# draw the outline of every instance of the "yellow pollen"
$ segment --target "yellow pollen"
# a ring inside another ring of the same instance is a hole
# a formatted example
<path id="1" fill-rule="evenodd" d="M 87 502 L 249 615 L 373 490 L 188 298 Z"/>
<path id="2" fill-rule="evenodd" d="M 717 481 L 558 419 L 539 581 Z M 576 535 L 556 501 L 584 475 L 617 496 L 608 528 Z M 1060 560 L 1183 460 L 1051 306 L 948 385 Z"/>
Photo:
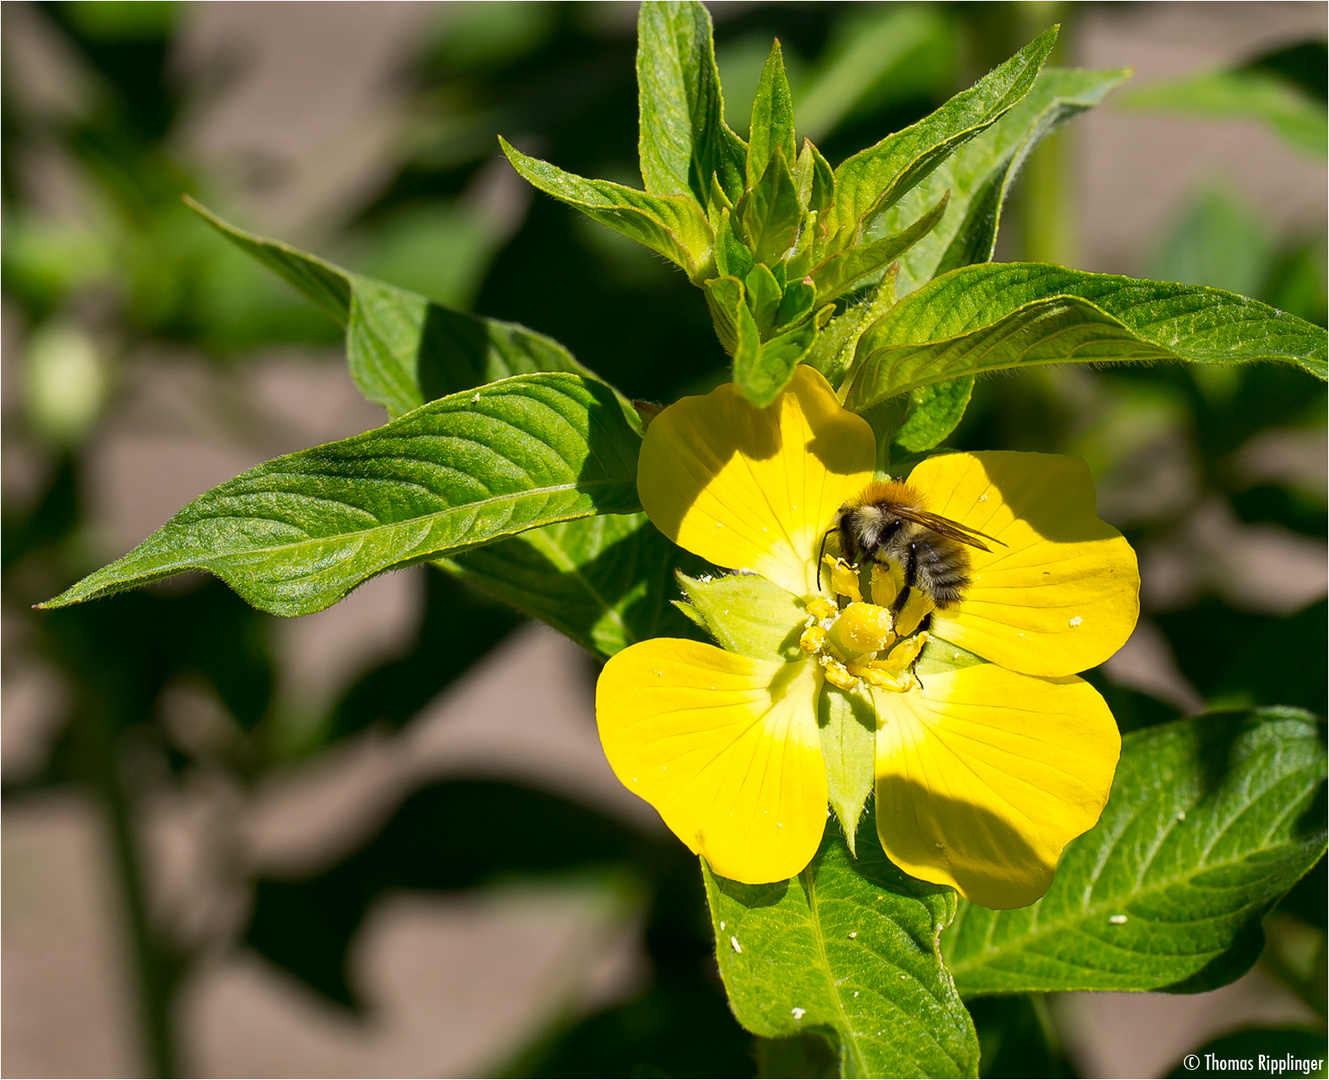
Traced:
<path id="1" fill-rule="evenodd" d="M 847 597 L 852 601 L 862 601 L 858 580 L 857 569 L 842 558 L 834 558 L 826 556 L 824 562 L 830 571 L 832 590 L 838 595 Z"/>
<path id="2" fill-rule="evenodd" d="M 902 584 L 902 573 L 890 566 L 879 563 L 874 563 L 871 568 L 870 590 L 873 602 L 878 605 L 887 608 L 891 607 L 895 600 Z"/>
<path id="3" fill-rule="evenodd" d="M 889 647 L 895 641 L 894 621 L 888 609 L 872 604 L 853 602 L 848 605 L 836 623 L 834 631 L 835 642 L 846 655 L 857 654 L 873 654 Z"/>
<path id="4" fill-rule="evenodd" d="M 935 605 L 929 596 L 917 588 L 912 588 L 896 621 L 898 633 L 903 637 L 912 634 L 927 615 L 935 609 Z"/>
<path id="5" fill-rule="evenodd" d="M 800 638 L 799 645 L 801 650 L 808 655 L 816 654 L 824 647 L 827 631 L 819 625 L 815 624 L 805 629 Z"/>
<path id="6" fill-rule="evenodd" d="M 853 689 L 858 685 L 858 681 L 849 671 L 843 663 L 827 655 L 823 655 L 818 658 L 819 664 L 823 667 L 826 679 L 838 688 L 845 690 Z"/>
<path id="7" fill-rule="evenodd" d="M 838 614 L 838 607 L 829 599 L 822 597 L 816 597 L 807 603 L 807 611 L 814 619 L 819 620 L 830 618 Z"/>

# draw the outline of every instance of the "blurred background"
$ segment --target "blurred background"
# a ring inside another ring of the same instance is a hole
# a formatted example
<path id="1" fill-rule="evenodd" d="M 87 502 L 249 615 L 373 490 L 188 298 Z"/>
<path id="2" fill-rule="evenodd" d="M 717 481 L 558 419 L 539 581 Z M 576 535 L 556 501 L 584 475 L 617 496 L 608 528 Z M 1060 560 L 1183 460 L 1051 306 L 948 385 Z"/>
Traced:
<path id="1" fill-rule="evenodd" d="M 636 185 L 635 6 L 616 3 L 8 3 L 3 13 L 3 1049 L 0 1070 L 11 1076 L 755 1075 L 753 1042 L 731 1019 L 717 980 L 695 862 L 611 776 L 594 735 L 592 663 L 574 646 L 425 566 L 378 578 L 326 613 L 288 621 L 253 612 L 216 581 L 196 576 L 52 614 L 28 609 L 136 543 L 194 495 L 267 458 L 382 424 L 346 377 L 337 326 L 183 208 L 186 191 L 234 222 L 454 306 L 522 323 L 556 338 L 631 396 L 667 401 L 714 378 L 724 362 L 700 293 L 662 260 L 526 188 L 497 154 L 495 133 L 567 169 Z M 834 161 L 925 114 L 1055 20 L 1065 23 L 1056 63 L 1136 69 L 1132 84 L 1039 150 L 1021 177 L 998 255 L 1231 288 L 1325 323 L 1325 3 L 712 4 L 730 122 L 740 133 L 773 34 L 782 40 L 801 126 Z M 1092 677 L 1127 730 L 1224 703 L 1325 707 L 1326 460 L 1324 387 L 1296 369 L 1070 368 L 986 380 L 950 446 L 1068 451 L 1090 461 L 1104 514 L 1141 553 L 1145 616 L 1129 645 Z M 1206 1041 L 1245 1026 L 1324 1025 L 1325 899 L 1324 863 L 1267 920 L 1262 962 L 1236 985 L 1200 995 L 1067 995 L 1038 1005 L 1016 1065 L 995 1049 L 1014 1022 L 999 1003 L 976 1008 L 988 1075 L 1156 1076 Z"/>

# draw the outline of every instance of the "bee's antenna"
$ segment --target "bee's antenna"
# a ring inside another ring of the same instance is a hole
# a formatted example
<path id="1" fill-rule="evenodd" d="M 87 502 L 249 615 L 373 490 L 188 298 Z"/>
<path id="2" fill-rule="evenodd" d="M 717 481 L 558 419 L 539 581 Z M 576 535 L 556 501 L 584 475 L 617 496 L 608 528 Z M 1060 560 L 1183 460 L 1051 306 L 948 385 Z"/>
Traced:
<path id="1" fill-rule="evenodd" d="M 829 537 L 836 529 L 832 528 L 825 533 L 821 542 L 817 564 L 817 576 L 816 578 L 818 591 L 821 587 L 820 578 L 822 562 L 825 550 L 826 542 Z"/>

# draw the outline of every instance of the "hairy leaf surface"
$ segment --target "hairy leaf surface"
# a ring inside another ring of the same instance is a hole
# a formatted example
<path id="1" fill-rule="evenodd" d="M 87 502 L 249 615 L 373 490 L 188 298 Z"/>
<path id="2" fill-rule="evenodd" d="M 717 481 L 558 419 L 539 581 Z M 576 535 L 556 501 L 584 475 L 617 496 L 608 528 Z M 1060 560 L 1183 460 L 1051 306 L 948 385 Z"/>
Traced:
<path id="1" fill-rule="evenodd" d="M 251 469 L 194 500 L 127 555 L 84 579 L 45 606 L 57 607 L 122 590 L 191 569 L 205 569 L 222 578 L 252 605 L 279 615 L 307 614 L 329 606 L 372 575 L 551 523 L 595 514 L 637 512 L 636 465 L 640 437 L 612 389 L 567 373 L 515 376 L 470 392 L 439 399 L 381 428 L 342 441 L 285 456 Z"/>
<path id="2" fill-rule="evenodd" d="M 1225 364 L 1271 361 L 1293 363 L 1323 379 L 1326 373 L 1326 334 L 1322 328 L 1253 300 L 1214 289 L 1074 271 L 1052 265 L 1011 263 L 974 265 L 951 271 L 906 297 L 861 336 L 846 405 L 858 411 L 888 397 L 948 379 L 1006 369 L 1067 362 L 1166 361 Z"/>
<path id="3" fill-rule="evenodd" d="M 767 1038 L 783 1038 L 810 1031 L 827 1033 L 838 1045 L 843 1076 L 976 1076 L 979 1050 L 972 1022 L 941 959 L 937 938 L 955 914 L 955 892 L 906 877 L 884 858 L 870 816 L 860 825 L 861 848 L 854 860 L 837 828 L 831 824 L 816 856 L 801 874 L 786 882 L 749 887 L 718 877 L 702 863 L 721 972 L 735 1015 L 746 1028 Z"/>
<path id="4" fill-rule="evenodd" d="M 1315 864 L 1326 848 L 1322 802 L 1326 758 L 1322 729 L 1311 714 L 1289 709 L 1264 709 L 1189 718 L 1128 734 L 1109 801 L 1098 826 L 1066 847 L 1050 891 L 1032 907 L 996 912 L 961 901 L 958 915 L 943 937 L 944 953 L 963 994 L 1101 990 L 1203 991 L 1230 982 L 1250 967 L 1262 949 L 1261 917 Z"/>

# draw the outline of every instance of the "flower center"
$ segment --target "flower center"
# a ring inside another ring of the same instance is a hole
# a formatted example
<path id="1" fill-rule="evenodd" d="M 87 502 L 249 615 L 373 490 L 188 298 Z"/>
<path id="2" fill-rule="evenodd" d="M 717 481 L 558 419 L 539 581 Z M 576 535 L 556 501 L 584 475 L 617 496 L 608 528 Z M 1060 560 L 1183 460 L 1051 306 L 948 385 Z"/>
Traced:
<path id="1" fill-rule="evenodd" d="M 902 571 L 892 563 L 871 562 L 867 565 L 869 602 L 864 600 L 860 581 L 863 568 L 829 555 L 823 561 L 829 573 L 832 596 L 817 596 L 807 604 L 808 620 L 799 644 L 804 653 L 815 658 L 832 684 L 848 691 L 862 684 L 902 693 L 918 685 L 911 669 L 930 636 L 919 626 L 936 605 L 921 589 L 904 589 Z"/>

